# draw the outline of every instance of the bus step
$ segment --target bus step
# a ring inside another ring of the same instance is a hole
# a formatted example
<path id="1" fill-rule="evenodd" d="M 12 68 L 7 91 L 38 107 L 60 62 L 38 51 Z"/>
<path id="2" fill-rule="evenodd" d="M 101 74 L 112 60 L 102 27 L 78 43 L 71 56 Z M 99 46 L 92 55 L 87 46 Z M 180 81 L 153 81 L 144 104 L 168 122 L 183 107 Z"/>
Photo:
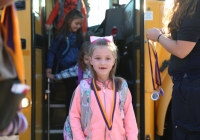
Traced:
<path id="1" fill-rule="evenodd" d="M 63 130 L 61 129 L 57 130 L 59 129 L 54 129 L 56 130 L 52 129 L 50 130 L 50 134 L 63 134 Z M 47 133 L 47 130 L 44 132 Z"/>
<path id="2" fill-rule="evenodd" d="M 64 104 L 50 104 L 50 108 L 65 108 L 67 106 Z"/>

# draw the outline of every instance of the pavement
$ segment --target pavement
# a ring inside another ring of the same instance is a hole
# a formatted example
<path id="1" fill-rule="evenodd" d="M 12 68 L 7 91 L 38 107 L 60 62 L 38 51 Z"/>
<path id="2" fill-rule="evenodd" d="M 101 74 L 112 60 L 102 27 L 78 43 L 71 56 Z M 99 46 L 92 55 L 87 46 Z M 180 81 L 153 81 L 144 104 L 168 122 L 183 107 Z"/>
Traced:
<path id="1" fill-rule="evenodd" d="M 19 136 L 17 135 L 13 136 L 0 136 L 0 140 L 19 140 Z"/>

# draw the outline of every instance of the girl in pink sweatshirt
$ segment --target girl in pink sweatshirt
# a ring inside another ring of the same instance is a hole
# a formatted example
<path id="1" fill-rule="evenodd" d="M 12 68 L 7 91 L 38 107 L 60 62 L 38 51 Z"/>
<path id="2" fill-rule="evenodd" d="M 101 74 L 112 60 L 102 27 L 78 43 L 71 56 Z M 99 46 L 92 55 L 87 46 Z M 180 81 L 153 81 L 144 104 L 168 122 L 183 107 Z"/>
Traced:
<path id="1" fill-rule="evenodd" d="M 87 82 L 91 89 L 90 96 L 90 101 L 87 101 L 90 103 L 89 112 L 91 112 L 86 115 L 90 115 L 87 121 L 87 127 L 83 129 L 81 121 L 81 109 L 85 106 L 81 102 L 81 95 L 80 97 L 81 90 L 80 85 L 76 88 L 74 97 L 69 114 L 70 124 L 73 136 L 73 140 L 127 140 L 137 140 L 138 130 L 135 116 L 132 104 L 132 99 L 131 94 L 128 88 L 126 83 L 124 79 L 114 76 L 116 71 L 117 63 L 117 48 L 113 41 L 112 36 L 102 37 L 95 37 L 90 37 L 92 45 L 89 52 L 90 64 L 90 68 L 94 77 L 91 79 L 84 80 L 84 82 Z M 120 97 L 119 90 L 124 86 L 123 82 L 126 84 L 127 96 L 122 110 L 120 110 Z"/>

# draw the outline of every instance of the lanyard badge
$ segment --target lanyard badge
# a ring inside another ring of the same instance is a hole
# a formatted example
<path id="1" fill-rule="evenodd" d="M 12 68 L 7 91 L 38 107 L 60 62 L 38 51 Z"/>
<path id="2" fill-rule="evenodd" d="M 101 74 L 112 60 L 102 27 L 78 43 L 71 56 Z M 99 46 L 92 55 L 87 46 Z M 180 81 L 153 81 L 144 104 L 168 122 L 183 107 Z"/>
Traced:
<path id="1" fill-rule="evenodd" d="M 164 91 L 163 90 L 161 87 L 162 83 L 161 80 L 160 71 L 158 63 L 158 59 L 156 50 L 155 49 L 154 45 L 149 42 L 149 39 L 148 41 L 148 45 L 149 55 L 150 65 L 151 71 L 152 83 L 154 91 L 153 91 L 151 95 L 151 99 L 155 101 L 159 99 L 160 95 L 164 95 Z M 153 56 L 154 60 L 152 60 L 151 54 L 153 53 Z M 151 46 L 149 45 L 151 44 Z"/>

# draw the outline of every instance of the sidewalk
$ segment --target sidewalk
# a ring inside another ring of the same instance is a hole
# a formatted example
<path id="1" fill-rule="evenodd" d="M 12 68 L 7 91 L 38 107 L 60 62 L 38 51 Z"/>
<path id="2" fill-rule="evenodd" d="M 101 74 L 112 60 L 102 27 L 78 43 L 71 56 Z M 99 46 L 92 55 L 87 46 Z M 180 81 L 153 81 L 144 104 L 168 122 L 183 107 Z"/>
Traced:
<path id="1" fill-rule="evenodd" d="M 2 136 L 2 138 L 0 135 L 0 140 L 19 140 L 19 136 L 17 135 L 13 136 L 8 136 L 10 137 L 6 136 Z"/>

